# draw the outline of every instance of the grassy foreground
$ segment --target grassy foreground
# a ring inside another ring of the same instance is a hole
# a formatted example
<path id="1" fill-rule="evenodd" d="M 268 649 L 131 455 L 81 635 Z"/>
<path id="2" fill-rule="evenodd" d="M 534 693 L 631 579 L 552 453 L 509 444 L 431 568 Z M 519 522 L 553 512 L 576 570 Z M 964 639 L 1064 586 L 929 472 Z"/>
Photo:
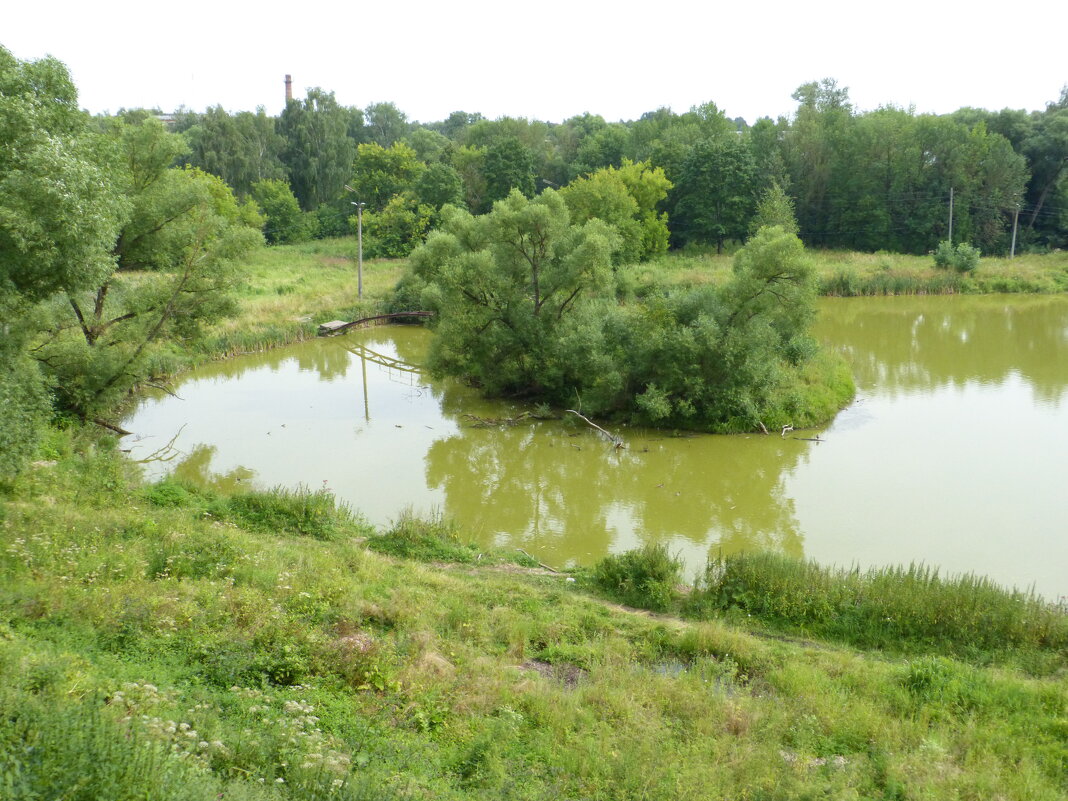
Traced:
<path id="1" fill-rule="evenodd" d="M 597 587 L 628 582 L 670 606 L 678 588 L 656 587 L 657 565 L 642 557 L 607 563 L 591 573 L 566 576 L 532 568 L 528 557 L 473 550 L 444 523 L 402 516 L 390 532 L 373 531 L 323 493 L 267 493 L 225 498 L 171 484 L 141 486 L 115 450 L 83 433 L 52 433 L 40 464 L 0 494 L 0 797 L 7 799 L 348 799 L 352 798 L 501 799 L 1063 799 L 1068 793 L 1068 680 L 1063 649 L 1048 651 L 1040 672 L 1011 657 L 978 660 L 930 642 L 911 652 L 869 651 L 789 637 L 778 621 L 789 602 L 763 620 L 756 604 L 698 621 L 640 613 L 610 604 Z M 731 592 L 761 594 L 735 580 Z"/>

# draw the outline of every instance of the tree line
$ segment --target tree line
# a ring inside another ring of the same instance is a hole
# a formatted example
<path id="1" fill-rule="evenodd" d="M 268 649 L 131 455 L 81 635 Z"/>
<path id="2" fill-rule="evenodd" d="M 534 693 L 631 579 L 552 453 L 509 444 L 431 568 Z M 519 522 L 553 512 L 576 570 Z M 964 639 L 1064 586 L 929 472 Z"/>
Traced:
<path id="1" fill-rule="evenodd" d="M 763 118 L 750 126 L 709 103 L 679 114 L 663 107 L 631 121 L 611 122 L 589 113 L 555 123 L 519 118 L 485 119 L 481 114 L 458 111 L 439 122 L 413 122 L 391 102 L 373 103 L 362 109 L 339 105 L 332 93 L 312 88 L 305 98 L 290 100 L 277 118 L 260 111 L 231 114 L 221 108 L 177 114 L 176 128 L 189 142 L 188 163 L 223 179 L 241 197 L 253 195 L 267 214 L 267 238 L 279 242 L 348 233 L 353 200 L 367 203 L 366 233 L 370 255 L 405 256 L 440 219 L 440 209 L 448 203 L 481 215 L 516 188 L 527 197 L 630 162 L 662 171 L 671 188 L 654 210 L 665 217 L 671 247 L 722 247 L 745 238 L 760 194 L 776 185 L 794 201 L 802 240 L 810 246 L 919 253 L 930 251 L 950 235 L 950 191 L 953 195 L 953 240 L 970 242 L 989 253 L 1008 252 L 1014 219 L 1018 220 L 1018 248 L 1045 249 L 1068 245 L 1068 87 L 1042 111 L 962 109 L 949 115 L 920 114 L 894 106 L 859 112 L 850 101 L 847 90 L 828 79 L 803 85 L 793 94 L 799 106 L 791 117 Z"/>

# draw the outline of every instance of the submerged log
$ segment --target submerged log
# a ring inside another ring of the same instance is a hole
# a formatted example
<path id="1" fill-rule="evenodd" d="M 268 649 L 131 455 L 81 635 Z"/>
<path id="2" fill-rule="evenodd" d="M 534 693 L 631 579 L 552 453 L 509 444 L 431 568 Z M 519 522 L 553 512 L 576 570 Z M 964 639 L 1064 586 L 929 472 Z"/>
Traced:
<path id="1" fill-rule="evenodd" d="M 599 432 L 611 442 L 615 448 L 620 449 L 625 448 L 625 443 L 621 437 L 610 432 L 599 426 L 577 411 L 568 409 L 567 412 L 575 415 Z"/>
<path id="2" fill-rule="evenodd" d="M 531 420 L 540 420 L 557 419 L 554 415 L 543 413 L 526 411 L 514 417 L 504 417 L 498 418 L 482 417 L 468 413 L 461 415 L 465 418 L 471 421 L 471 427 L 482 428 L 512 427 Z"/>

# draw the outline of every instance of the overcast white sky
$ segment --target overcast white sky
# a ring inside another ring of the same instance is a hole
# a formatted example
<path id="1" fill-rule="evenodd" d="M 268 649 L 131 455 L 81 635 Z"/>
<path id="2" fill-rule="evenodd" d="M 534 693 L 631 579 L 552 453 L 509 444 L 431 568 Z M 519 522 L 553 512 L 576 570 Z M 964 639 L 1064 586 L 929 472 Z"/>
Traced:
<path id="1" fill-rule="evenodd" d="M 363 107 L 372 102 L 392 101 L 414 121 L 439 121 L 455 110 L 559 121 L 588 110 L 609 120 L 632 119 L 663 105 L 680 112 L 712 100 L 731 117 L 787 116 L 797 107 L 790 94 L 803 82 L 835 77 L 862 111 L 890 104 L 943 114 L 961 107 L 1042 109 L 1068 82 L 1068 1 L 1035 0 L 1029 3 L 900 0 L 880 3 L 838 0 L 681 2 L 574 0 L 411 0 L 329 3 L 317 0 L 239 4 L 231 0 L 129 1 L 19 0 L 0 13 L 0 44 L 24 61 L 51 54 L 67 64 L 78 87 L 82 106 L 94 113 L 143 106 L 170 111 L 182 105 L 198 111 L 219 104 L 231 111 L 263 108 L 276 115 L 284 105 L 284 74 L 291 73 L 296 96 L 317 85 L 334 93 L 341 104 Z"/>

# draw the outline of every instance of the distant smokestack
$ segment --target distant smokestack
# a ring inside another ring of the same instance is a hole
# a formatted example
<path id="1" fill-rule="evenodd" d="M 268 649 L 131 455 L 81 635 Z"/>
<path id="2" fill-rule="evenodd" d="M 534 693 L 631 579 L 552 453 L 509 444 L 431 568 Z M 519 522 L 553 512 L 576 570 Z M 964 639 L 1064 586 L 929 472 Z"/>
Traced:
<path id="1" fill-rule="evenodd" d="M 292 90 L 292 79 L 290 74 L 285 74 L 286 99 L 287 103 L 293 99 Z"/>

